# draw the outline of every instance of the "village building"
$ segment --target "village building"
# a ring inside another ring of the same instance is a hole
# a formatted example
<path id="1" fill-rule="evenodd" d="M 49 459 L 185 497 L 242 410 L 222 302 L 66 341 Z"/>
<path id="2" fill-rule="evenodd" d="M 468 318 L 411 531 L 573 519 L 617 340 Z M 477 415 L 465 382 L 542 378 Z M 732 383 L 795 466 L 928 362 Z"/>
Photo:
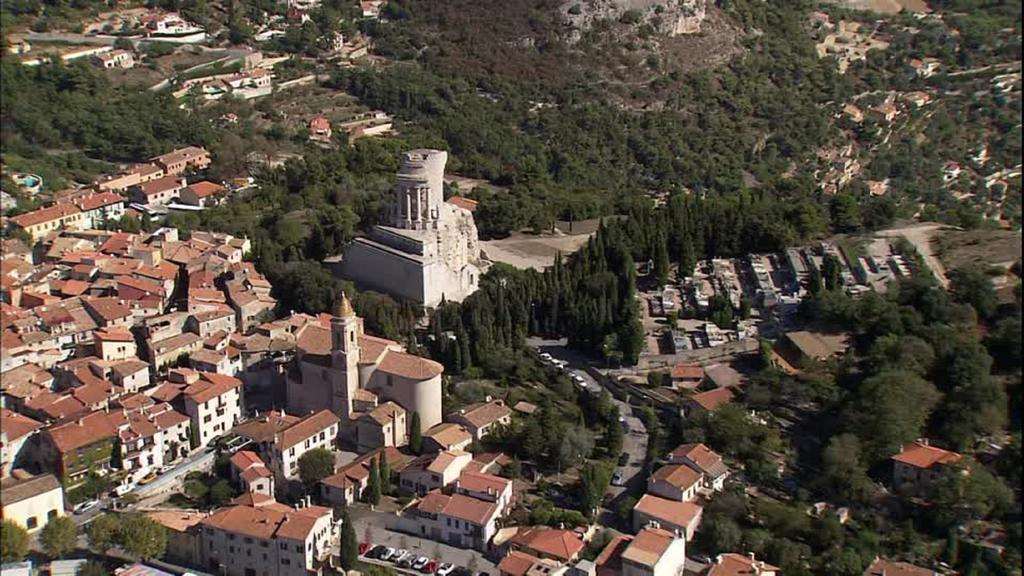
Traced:
<path id="1" fill-rule="evenodd" d="M 194 146 L 190 146 L 185 148 L 174 150 L 168 153 L 155 157 L 150 160 L 153 164 L 159 167 L 168 175 L 177 175 L 188 170 L 198 171 L 206 169 L 209 165 L 211 161 L 209 153 L 206 149 Z"/>
<path id="2" fill-rule="evenodd" d="M 549 559 L 563 564 L 571 562 L 576 559 L 585 547 L 583 540 L 576 534 L 569 530 L 539 526 L 522 528 L 508 540 L 509 551 L 519 551 L 541 559 Z"/>
<path id="3" fill-rule="evenodd" d="M 89 472 L 109 470 L 113 450 L 119 427 L 124 423 L 123 415 L 99 411 L 87 414 L 65 423 L 56 425 L 40 433 L 41 442 L 34 456 L 39 462 L 42 469 L 53 471 L 63 482 L 66 486 L 72 486 L 82 481 Z"/>
<path id="4" fill-rule="evenodd" d="M 494 429 L 498 425 L 509 425 L 511 421 L 512 410 L 507 407 L 501 399 L 492 400 L 488 398 L 485 402 L 469 405 L 448 416 L 449 421 L 462 425 L 476 440 L 480 440 Z"/>
<path id="5" fill-rule="evenodd" d="M 927 495 L 934 482 L 946 474 L 955 471 L 955 466 L 963 459 L 960 454 L 933 446 L 925 438 L 903 445 L 898 454 L 892 456 L 893 466 L 893 488 L 920 496 Z"/>
<path id="6" fill-rule="evenodd" d="M 446 495 L 434 490 L 410 507 L 407 514 L 402 520 L 406 521 L 412 533 L 457 547 L 471 548 L 482 551 L 486 550 L 497 529 L 496 522 L 499 515 L 496 504 L 460 494 Z"/>
<path id="7" fill-rule="evenodd" d="M 473 438 L 464 426 L 455 423 L 448 422 L 438 424 L 422 433 L 424 450 L 428 452 L 451 451 L 465 450 L 471 445 Z"/>
<path id="8" fill-rule="evenodd" d="M 463 451 L 453 452 L 444 451 L 436 454 L 425 454 L 413 460 L 399 475 L 399 486 L 403 491 L 420 496 L 425 496 L 428 492 L 444 488 L 455 482 L 466 467 L 472 460 L 472 454 Z"/>
<path id="9" fill-rule="evenodd" d="M 670 376 L 673 388 L 680 390 L 695 390 L 704 382 L 705 373 L 704 368 L 698 364 L 685 364 L 681 363 L 676 365 L 671 369 Z"/>
<path id="10" fill-rule="evenodd" d="M 683 399 L 681 409 L 681 414 L 683 418 L 691 418 L 698 414 L 712 411 L 731 402 L 735 395 L 732 389 L 727 387 L 723 387 L 690 395 Z"/>
<path id="11" fill-rule="evenodd" d="M 179 196 L 186 186 L 186 179 L 175 173 L 161 178 L 136 185 L 129 189 L 130 200 L 145 205 L 165 205 L 170 203 Z"/>
<path id="12" fill-rule="evenodd" d="M 939 576 L 940 573 L 928 568 L 917 566 L 906 562 L 896 561 L 880 558 L 876 558 L 864 571 L 863 576 Z"/>
<path id="13" fill-rule="evenodd" d="M 666 459 L 668 464 L 677 464 L 687 466 L 703 475 L 704 487 L 716 491 L 723 491 L 725 481 L 728 477 L 729 472 L 720 455 L 711 450 L 705 444 L 699 443 L 697 444 L 684 444 L 669 452 Z"/>
<path id="14" fill-rule="evenodd" d="M 11 217 L 9 221 L 14 228 L 21 230 L 28 234 L 34 243 L 40 240 L 48 233 L 61 229 L 81 229 L 85 223 L 85 217 L 79 208 L 72 204 L 58 203 L 48 207 Z"/>
<path id="15" fill-rule="evenodd" d="M 217 204 L 220 198 L 224 197 L 227 193 L 227 188 L 219 184 L 208 181 L 200 181 L 188 185 L 181 191 L 180 198 L 181 202 L 185 204 L 194 206 L 205 207 Z"/>
<path id="16" fill-rule="evenodd" d="M 15 466 L 18 465 L 22 450 L 33 436 L 44 424 L 6 408 L 0 408 L 0 478 L 8 477 Z"/>
<path id="17" fill-rule="evenodd" d="M 702 520 L 703 510 L 701 506 L 691 502 L 684 502 L 662 498 L 651 494 L 644 494 L 633 508 L 633 527 L 636 532 L 653 523 L 667 530 L 675 531 L 684 536 L 688 540 L 692 540 Z"/>
<path id="18" fill-rule="evenodd" d="M 331 509 L 318 506 L 309 506 L 297 509 L 273 503 L 258 507 L 239 505 L 222 508 L 198 523 L 200 562 L 209 572 L 230 576 L 252 576 L 256 574 L 274 576 L 306 576 L 323 574 L 327 559 L 338 536 L 338 529 Z"/>
<path id="19" fill-rule="evenodd" d="M 499 516 L 505 515 L 511 509 L 513 496 L 513 485 L 512 480 L 478 471 L 472 470 L 473 466 L 472 462 L 458 476 L 451 488 L 454 493 L 469 496 L 477 499 L 495 503 L 498 509 Z"/>
<path id="20" fill-rule="evenodd" d="M 4 495 L 0 506 L 0 516 L 6 521 L 10 520 L 26 529 L 30 533 L 34 533 L 45 527 L 50 521 L 65 515 L 63 487 L 58 479 L 52 474 L 33 476 L 19 469 L 11 475 L 0 480 L 0 491 Z"/>
<path id="21" fill-rule="evenodd" d="M 670 464 L 661 467 L 654 472 L 648 481 L 648 493 L 671 500 L 686 502 L 692 501 L 696 498 L 698 489 L 701 485 L 703 478 L 702 474 L 687 466 Z"/>
<path id="22" fill-rule="evenodd" d="M 368 237 L 357 238 L 348 248 L 341 264 L 342 275 L 361 285 L 432 307 L 443 301 L 460 301 L 476 290 L 485 267 L 481 253 L 472 213 L 443 200 L 443 181 L 447 152 L 421 149 L 404 153 L 385 224 L 374 227 Z"/>
<path id="23" fill-rule="evenodd" d="M 231 456 L 230 460 L 232 480 L 241 487 L 243 492 L 261 494 L 273 497 L 275 493 L 274 479 L 273 474 L 256 453 L 248 450 L 241 450 Z"/>
<path id="24" fill-rule="evenodd" d="M 653 527 L 649 527 L 641 530 L 626 546 L 622 553 L 621 562 L 621 576 L 675 576 L 681 573 L 686 560 L 685 553 L 685 539 L 669 531 Z"/>
<path id="25" fill-rule="evenodd" d="M 114 50 L 100 54 L 94 57 L 94 62 L 101 67 L 105 69 L 112 69 L 116 68 L 127 69 L 134 67 L 134 58 L 131 52 L 121 49 L 114 49 Z"/>
<path id="26" fill-rule="evenodd" d="M 332 136 L 332 131 L 330 121 L 324 116 L 320 115 L 311 119 L 309 123 L 309 139 L 314 141 L 329 142 Z"/>

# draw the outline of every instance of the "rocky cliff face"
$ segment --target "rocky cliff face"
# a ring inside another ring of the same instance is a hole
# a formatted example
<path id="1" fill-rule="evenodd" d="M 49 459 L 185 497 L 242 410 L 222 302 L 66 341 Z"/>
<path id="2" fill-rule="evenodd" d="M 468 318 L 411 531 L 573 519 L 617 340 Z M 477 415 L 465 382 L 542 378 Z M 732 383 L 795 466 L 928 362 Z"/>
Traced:
<path id="1" fill-rule="evenodd" d="M 659 35 L 672 36 L 699 33 L 707 12 L 707 0 L 570 0 L 564 7 L 566 17 L 580 35 L 600 20 L 612 20 L 638 25 L 650 25 Z"/>

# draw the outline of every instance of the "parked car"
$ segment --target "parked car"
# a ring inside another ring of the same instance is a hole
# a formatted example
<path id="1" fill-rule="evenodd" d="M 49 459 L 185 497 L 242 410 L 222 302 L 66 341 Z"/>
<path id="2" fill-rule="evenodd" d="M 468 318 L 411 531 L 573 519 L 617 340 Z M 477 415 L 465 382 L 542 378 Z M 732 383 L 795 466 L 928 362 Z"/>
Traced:
<path id="1" fill-rule="evenodd" d="M 435 560 L 430 560 L 420 571 L 425 574 L 435 574 L 438 568 L 438 562 L 434 561 Z"/>
<path id="2" fill-rule="evenodd" d="M 80 503 L 74 507 L 74 512 L 80 514 L 84 513 L 99 505 L 99 500 L 91 499 Z"/>
<path id="3" fill-rule="evenodd" d="M 624 486 L 624 480 L 623 475 L 619 472 L 615 472 L 612 478 L 612 484 L 615 486 Z"/>
<path id="4" fill-rule="evenodd" d="M 629 454 L 624 452 L 620 456 L 618 460 L 618 466 L 625 466 L 629 464 Z"/>
<path id="5" fill-rule="evenodd" d="M 411 568 L 418 570 L 422 570 L 427 564 L 431 560 L 425 556 L 420 556 L 414 560 L 411 564 Z"/>
<path id="6" fill-rule="evenodd" d="M 393 556 L 390 561 L 396 564 L 399 564 L 408 557 L 411 555 L 407 550 L 403 549 L 397 549 L 394 556 Z"/>
<path id="7" fill-rule="evenodd" d="M 156 480 L 159 477 L 155 471 L 149 474 L 139 481 L 139 485 L 146 485 Z"/>
<path id="8" fill-rule="evenodd" d="M 448 576 L 452 574 L 455 570 L 455 566 L 450 563 L 443 563 L 437 568 L 436 572 L 437 576 Z"/>
<path id="9" fill-rule="evenodd" d="M 123 496 L 133 491 L 136 487 L 135 483 L 129 482 L 117 485 L 112 491 L 113 495 L 117 497 Z"/>
<path id="10" fill-rule="evenodd" d="M 380 554 L 378 558 L 384 561 L 391 561 L 394 557 L 396 553 L 396 550 L 390 547 L 386 547 Z"/>
<path id="11" fill-rule="evenodd" d="M 545 362 L 550 362 L 554 359 L 553 358 L 550 353 L 542 353 L 538 355 L 540 359 Z"/>
<path id="12" fill-rule="evenodd" d="M 376 545 L 368 550 L 365 555 L 366 557 L 376 559 L 380 557 L 384 551 L 388 549 L 388 547 L 384 545 Z"/>
<path id="13" fill-rule="evenodd" d="M 365 556 L 368 551 L 372 548 L 371 544 L 367 542 L 360 542 L 358 548 L 359 554 Z"/>
<path id="14" fill-rule="evenodd" d="M 403 568 L 412 568 L 414 562 L 418 559 L 413 553 L 408 553 L 408 554 L 396 562 L 396 565 Z"/>

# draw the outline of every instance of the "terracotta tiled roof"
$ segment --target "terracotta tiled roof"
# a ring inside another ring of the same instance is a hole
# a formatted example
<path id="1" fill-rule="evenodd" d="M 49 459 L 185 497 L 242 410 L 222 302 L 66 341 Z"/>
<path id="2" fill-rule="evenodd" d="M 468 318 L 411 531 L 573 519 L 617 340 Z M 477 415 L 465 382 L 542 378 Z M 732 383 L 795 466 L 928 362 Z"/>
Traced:
<path id="1" fill-rule="evenodd" d="M 511 415 L 511 410 L 500 400 L 493 401 L 466 406 L 458 415 L 460 419 L 464 419 L 477 428 L 481 428 L 492 424 L 503 418 L 507 417 Z"/>
<path id="2" fill-rule="evenodd" d="M 230 506 L 219 510 L 200 522 L 204 526 L 220 529 L 227 532 L 267 540 L 275 537 L 303 541 L 315 526 L 316 518 L 308 512 L 297 511 L 283 512 L 265 507 L 255 508 L 247 506 Z M 313 507 L 318 516 L 330 515 L 331 511 L 325 508 Z"/>
<path id="3" fill-rule="evenodd" d="M 622 559 L 652 568 L 657 564 L 676 538 L 671 532 L 657 528 L 643 528 L 634 538 L 623 552 Z"/>
<path id="4" fill-rule="evenodd" d="M 534 565 L 540 561 L 538 558 L 523 552 L 513 550 L 498 563 L 497 568 L 502 575 L 515 576 L 525 576 Z"/>
<path id="5" fill-rule="evenodd" d="M 199 381 L 185 389 L 183 393 L 189 398 L 197 404 L 201 404 L 215 398 L 223 395 L 233 390 L 240 389 L 242 384 L 240 380 L 232 377 L 218 374 L 203 373 Z"/>
<path id="6" fill-rule="evenodd" d="M 130 342 L 134 341 L 134 337 L 128 330 L 121 328 L 96 329 L 93 334 L 95 338 L 102 341 L 119 342 Z"/>
<path id="7" fill-rule="evenodd" d="M 481 493 L 499 494 L 506 490 L 511 484 L 511 480 L 488 474 L 477 472 L 467 471 L 463 471 L 460 475 L 457 481 L 457 489 L 463 489 L 474 492 Z"/>
<path id="8" fill-rule="evenodd" d="M 672 378 L 685 379 L 702 379 L 705 373 L 703 367 L 698 364 L 677 364 L 672 369 L 670 374 Z"/>
<path id="9" fill-rule="evenodd" d="M 16 412 L 4 408 L 0 410 L 0 430 L 6 434 L 8 442 L 13 442 L 22 438 L 42 427 L 41 423 Z"/>
<path id="10" fill-rule="evenodd" d="M 461 451 L 442 451 L 432 458 L 426 468 L 427 471 L 438 473 L 442 473 L 450 467 L 457 464 L 460 460 L 465 463 L 472 459 L 468 452 Z"/>
<path id="11" fill-rule="evenodd" d="M 200 181 L 188 185 L 187 188 L 191 190 L 196 196 L 198 198 L 204 198 L 225 191 L 226 188 L 213 182 L 207 181 Z"/>
<path id="12" fill-rule="evenodd" d="M 402 352 L 390 351 L 385 355 L 378 368 L 382 372 L 395 375 L 414 380 L 426 380 L 441 375 L 444 369 L 442 365 L 432 360 Z"/>
<path id="13" fill-rule="evenodd" d="M 478 202 L 471 199 L 458 196 L 452 196 L 447 201 L 448 203 L 474 213 L 478 206 Z"/>
<path id="14" fill-rule="evenodd" d="M 176 532 L 184 532 L 207 517 L 206 513 L 183 511 L 154 511 L 145 513 L 147 516 L 167 528 Z"/>
<path id="15" fill-rule="evenodd" d="M 340 423 L 339 418 L 329 410 L 322 410 L 304 418 L 280 433 L 277 438 L 277 444 L 282 451 L 296 445 L 330 427 Z"/>
<path id="16" fill-rule="evenodd" d="M 944 465 L 953 464 L 960 461 L 962 456 L 955 452 L 945 450 L 919 441 L 904 444 L 900 453 L 893 456 L 892 459 L 899 462 L 922 469 L 928 469 L 936 465 Z"/>
<path id="17" fill-rule="evenodd" d="M 143 195 L 149 196 L 169 191 L 184 189 L 185 183 L 185 179 L 175 175 L 170 175 L 140 184 L 139 188 Z"/>
<path id="18" fill-rule="evenodd" d="M 101 411 L 97 411 L 86 415 L 74 421 L 50 428 L 47 432 L 50 436 L 54 444 L 61 453 L 65 453 L 108 439 L 113 439 L 117 433 L 116 418 L 112 415 Z"/>
<path id="19" fill-rule="evenodd" d="M 114 298 L 88 298 L 83 300 L 87 308 L 89 309 L 101 319 L 108 322 L 118 320 L 132 315 L 131 311 L 121 300 Z"/>
<path id="20" fill-rule="evenodd" d="M 694 403 L 709 411 L 713 410 L 732 401 L 734 397 L 734 392 L 729 388 L 716 388 L 716 389 L 692 395 L 688 399 Z"/>
<path id="21" fill-rule="evenodd" d="M 459 494 L 449 496 L 433 490 L 425 496 L 417 505 L 418 509 L 425 512 L 442 514 L 480 526 L 484 526 L 495 517 L 497 509 L 495 504 Z"/>
<path id="22" fill-rule="evenodd" d="M 621 560 L 622 554 L 633 538 L 627 535 L 619 535 L 611 539 L 594 561 L 594 564 L 600 569 L 616 574 L 621 573 Z"/>
<path id="23" fill-rule="evenodd" d="M 39 224 L 53 221 L 81 212 L 78 208 L 72 204 L 60 203 L 55 204 L 55 205 L 19 215 L 10 218 L 10 221 L 20 227 L 25 228 Z"/>
<path id="24" fill-rule="evenodd" d="M 640 512 L 657 520 L 679 527 L 686 527 L 702 513 L 702 507 L 692 502 L 683 502 L 665 499 L 649 494 L 645 494 L 634 507 L 634 511 Z"/>
<path id="25" fill-rule="evenodd" d="M 685 458 L 694 463 L 694 465 L 706 474 L 713 477 L 717 477 L 726 471 L 721 456 L 711 450 L 705 445 L 701 443 L 695 444 L 684 444 L 679 446 L 669 453 L 669 458 L 673 460 L 677 460 Z"/>
<path id="26" fill-rule="evenodd" d="M 237 434 L 249 438 L 258 443 L 269 442 L 280 432 L 300 421 L 299 417 L 287 414 L 282 411 L 272 411 L 237 425 L 232 431 Z"/>
<path id="27" fill-rule="evenodd" d="M 405 410 L 395 402 L 389 401 L 376 407 L 372 410 L 366 413 L 364 417 L 371 419 L 381 425 L 385 425 L 391 422 L 400 414 L 404 414 Z"/>
<path id="28" fill-rule="evenodd" d="M 667 465 L 658 469 L 651 477 L 652 481 L 663 481 L 679 489 L 684 491 L 693 487 L 700 481 L 701 474 L 686 466 L 682 465 Z"/>
<path id="29" fill-rule="evenodd" d="M 510 539 L 511 543 L 516 544 L 530 551 L 534 551 L 564 561 L 568 561 L 575 557 L 584 547 L 583 543 L 572 531 L 543 527 L 531 527 L 518 533 Z"/>
<path id="30" fill-rule="evenodd" d="M 255 452 L 247 450 L 242 450 L 231 456 L 230 461 L 231 465 L 241 471 L 244 471 L 253 466 L 265 467 L 264 463 Z"/>
<path id="31" fill-rule="evenodd" d="M 472 438 L 471 434 L 461 425 L 453 423 L 439 423 L 422 434 L 424 438 L 431 438 L 438 444 L 445 448 L 465 442 L 470 442 Z"/>
<path id="32" fill-rule="evenodd" d="M 78 198 L 73 202 L 83 211 L 89 211 L 111 205 L 122 203 L 126 201 L 124 197 L 114 192 L 107 191 Z"/>

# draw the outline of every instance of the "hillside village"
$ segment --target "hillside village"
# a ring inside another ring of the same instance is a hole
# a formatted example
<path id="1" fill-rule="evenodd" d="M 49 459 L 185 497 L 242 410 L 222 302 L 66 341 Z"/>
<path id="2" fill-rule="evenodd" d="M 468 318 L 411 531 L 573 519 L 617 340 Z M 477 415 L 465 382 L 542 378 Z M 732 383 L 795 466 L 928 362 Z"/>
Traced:
<path id="1" fill-rule="evenodd" d="M 471 70 L 493 57 L 572 60 L 614 39 L 632 47 L 603 61 L 596 85 L 620 113 L 640 115 L 669 106 L 662 87 L 639 78 L 697 73 L 693 86 L 720 95 L 734 87 L 700 76 L 747 51 L 769 24 L 745 22 L 725 2 L 570 2 L 557 8 L 574 52 L 560 52 L 539 35 L 503 43 L 506 53 L 451 60 L 465 30 L 410 34 L 419 7 L 406 2 L 289 0 L 271 9 L 255 3 L 114 4 L 80 12 L 20 13 L 16 34 L 5 22 L 6 66 L 62 87 L 101 83 L 105 94 L 138 91 L 167 118 L 146 118 L 137 141 L 63 149 L 16 137 L 4 150 L 0 199 L 0 483 L 4 545 L 1 576 L 397 576 L 783 576 L 822 573 L 854 576 L 1020 574 L 1019 427 L 1020 168 L 1004 109 L 1020 102 L 1020 62 L 999 54 L 975 66 L 930 46 L 959 42 L 939 10 L 909 8 L 890 16 L 822 3 L 800 17 L 816 77 L 851 83 L 822 103 L 822 135 L 798 166 L 772 125 L 752 140 L 751 159 L 766 149 L 782 179 L 745 164 L 735 199 L 664 173 L 664 190 L 636 172 L 637 198 L 618 197 L 597 209 L 582 166 L 616 183 L 609 167 L 565 150 L 546 158 L 525 144 L 576 104 L 512 100 L 510 83 L 465 80 L 429 84 L 404 58 Z M 551 169 L 581 179 L 566 202 L 558 178 L 519 177 Z M 506 132 L 478 122 L 520 112 L 528 120 Z M 544 143 L 594 150 L 612 146 L 597 132 L 586 140 Z M 595 114 L 562 128 L 580 135 L 608 119 Z M 509 236 L 520 245 L 518 260 L 491 248 Z M 654 157 L 641 130 L 622 140 Z M 786 186 L 810 190 L 815 206 L 787 195 Z M 498 153 L 474 142 L 484 132 L 503 147 Z M 481 35 L 510 33 L 497 17 Z M 731 115 L 751 104 L 727 102 Z"/>

